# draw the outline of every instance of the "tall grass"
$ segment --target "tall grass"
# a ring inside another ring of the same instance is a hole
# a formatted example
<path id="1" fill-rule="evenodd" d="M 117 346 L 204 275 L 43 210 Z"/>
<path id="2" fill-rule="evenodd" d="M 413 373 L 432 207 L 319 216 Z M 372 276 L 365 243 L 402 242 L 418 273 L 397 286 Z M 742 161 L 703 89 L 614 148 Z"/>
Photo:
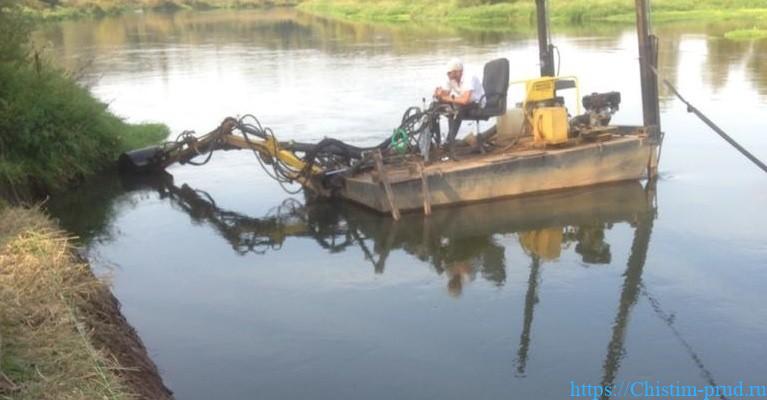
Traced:
<path id="1" fill-rule="evenodd" d="M 29 25 L 18 8 L 9 0 L 0 0 L 0 194 L 19 190 L 44 193 L 63 188 L 69 183 L 110 165 L 121 151 L 159 141 L 168 135 L 165 125 L 153 124 L 130 125 L 110 112 L 107 105 L 97 99 L 65 73 L 29 50 L 28 43 Z"/>
<path id="2" fill-rule="evenodd" d="M 67 236 L 56 228 L 46 217 L 36 210 L 6 208 L 0 212 L 0 321 L 0 398 L 24 400 L 95 399 L 128 399 L 133 397 L 117 374 L 118 367 L 112 357 L 92 344 L 92 321 L 85 321 L 83 317 L 93 306 L 93 299 L 101 296 L 105 289 L 104 284 L 93 277 L 88 266 L 74 257 Z"/>
<path id="3" fill-rule="evenodd" d="M 531 0 L 335 0 L 306 0 L 299 5 L 300 9 L 308 12 L 351 20 L 361 20 L 389 22 L 402 21 L 438 21 L 469 24 L 483 24 L 504 21 L 530 22 L 535 16 L 535 3 Z M 744 10 L 759 11 L 761 16 L 767 16 L 767 0 L 652 0 L 653 18 L 659 20 L 688 20 L 734 18 L 739 17 Z M 633 21 L 635 12 L 633 0 L 551 0 L 549 4 L 552 18 L 555 23 L 581 23 L 595 21 L 605 21 L 614 22 Z"/>

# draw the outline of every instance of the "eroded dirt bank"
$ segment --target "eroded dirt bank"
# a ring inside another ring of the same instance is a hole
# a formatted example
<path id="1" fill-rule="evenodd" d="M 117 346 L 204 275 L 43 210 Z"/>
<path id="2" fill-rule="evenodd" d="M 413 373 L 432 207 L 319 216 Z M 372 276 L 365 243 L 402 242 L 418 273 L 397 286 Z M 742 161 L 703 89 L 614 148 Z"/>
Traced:
<path id="1" fill-rule="evenodd" d="M 77 254 L 69 236 L 38 209 L 0 206 L 0 399 L 172 399 L 172 393 L 163 383 L 157 368 L 150 358 L 140 338 L 121 313 L 119 302 L 112 294 L 107 284 L 94 276 L 87 261 Z"/>

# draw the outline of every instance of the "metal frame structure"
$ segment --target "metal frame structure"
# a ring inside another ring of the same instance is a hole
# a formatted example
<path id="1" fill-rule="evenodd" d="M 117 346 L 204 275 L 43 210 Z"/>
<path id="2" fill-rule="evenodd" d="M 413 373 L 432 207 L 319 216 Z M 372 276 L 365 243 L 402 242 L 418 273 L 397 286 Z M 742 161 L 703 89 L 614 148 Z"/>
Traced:
<path id="1" fill-rule="evenodd" d="M 658 79 L 656 73 L 658 62 L 658 38 L 652 34 L 651 23 L 651 13 L 650 0 L 635 0 L 636 24 L 638 39 L 640 71 L 644 126 L 659 135 L 660 129 L 660 120 L 658 86 Z M 548 7 L 548 0 L 536 0 L 537 26 L 539 47 L 540 71 L 542 77 L 552 77 L 556 75 L 550 32 L 550 21 Z"/>

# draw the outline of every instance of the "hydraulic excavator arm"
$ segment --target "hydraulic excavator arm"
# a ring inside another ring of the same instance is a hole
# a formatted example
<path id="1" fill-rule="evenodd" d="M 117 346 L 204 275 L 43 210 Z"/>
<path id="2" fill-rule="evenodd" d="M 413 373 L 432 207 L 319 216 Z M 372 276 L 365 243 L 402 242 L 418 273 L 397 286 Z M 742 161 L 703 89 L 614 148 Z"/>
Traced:
<path id="1" fill-rule="evenodd" d="M 296 182 L 319 193 L 326 191 L 311 178 L 322 174 L 325 170 L 316 164 L 307 162 L 299 157 L 296 152 L 287 148 L 290 144 L 280 143 L 268 129 L 233 118 L 229 116 L 215 129 L 201 136 L 196 136 L 190 131 L 182 132 L 174 141 L 125 153 L 120 156 L 119 163 L 121 169 L 136 172 L 154 172 L 161 171 L 176 163 L 198 165 L 207 163 L 215 150 L 252 150 L 262 164 L 273 165 L 273 177 L 283 183 Z M 201 163 L 193 160 L 199 156 L 207 156 Z"/>
<path id="2" fill-rule="evenodd" d="M 371 155 L 374 151 L 385 151 L 392 144 L 389 137 L 379 144 L 371 147 L 360 147 L 332 138 L 327 137 L 316 143 L 288 142 L 278 141 L 270 128 L 262 126 L 255 116 L 247 115 L 238 119 L 228 116 L 216 129 L 198 137 L 191 131 L 185 131 L 178 135 L 174 141 L 128 152 L 121 155 L 118 161 L 120 171 L 134 173 L 150 173 L 159 172 L 176 163 L 196 165 L 202 165 L 210 161 L 213 152 L 217 150 L 251 150 L 267 174 L 281 184 L 290 183 L 297 183 L 322 197 L 331 197 L 334 192 L 341 188 L 342 182 L 339 178 L 365 168 L 372 168 L 373 162 Z M 205 157 L 204 161 L 195 161 L 199 157 Z"/>

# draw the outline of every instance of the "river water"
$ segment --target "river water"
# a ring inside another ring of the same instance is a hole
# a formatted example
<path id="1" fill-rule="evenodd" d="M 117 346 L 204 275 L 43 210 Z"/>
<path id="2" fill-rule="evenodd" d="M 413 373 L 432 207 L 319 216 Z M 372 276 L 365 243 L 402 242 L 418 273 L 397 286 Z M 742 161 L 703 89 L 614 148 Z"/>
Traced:
<path id="1" fill-rule="evenodd" d="M 767 385 L 767 308 L 766 177 L 664 92 L 661 107 L 665 140 L 657 186 L 631 183 L 440 210 L 430 218 L 408 215 L 399 223 L 347 204 L 306 203 L 301 195 L 288 195 L 262 171 L 250 152 L 220 152 L 204 167 L 173 166 L 166 178 L 136 183 L 105 174 L 48 205 L 66 228 L 78 234 L 96 271 L 110 276 L 126 317 L 138 331 L 178 399 L 509 398 L 570 398 L 574 385 L 648 382 L 653 385 Z M 419 104 L 444 77 L 443 66 L 450 57 L 462 57 L 470 74 L 495 57 L 510 58 L 512 81 L 537 75 L 537 43 L 528 27 L 490 27 L 486 30 L 428 26 L 386 27 L 333 22 L 287 10 L 129 15 L 49 24 L 35 35 L 51 57 L 70 70 L 114 111 L 131 121 L 166 122 L 175 134 L 188 129 L 206 133 L 227 116 L 254 113 L 283 140 L 315 141 L 328 136 L 359 144 L 377 143 L 392 131 L 406 107 Z M 760 157 L 766 158 L 767 41 L 733 42 L 722 38 L 732 23 L 656 26 L 661 42 L 661 73 L 694 103 Z M 624 98 L 616 123 L 641 123 L 636 37 L 632 26 L 557 27 L 553 39 L 561 54 L 561 75 L 577 75 L 584 93 L 619 90 Z"/>

